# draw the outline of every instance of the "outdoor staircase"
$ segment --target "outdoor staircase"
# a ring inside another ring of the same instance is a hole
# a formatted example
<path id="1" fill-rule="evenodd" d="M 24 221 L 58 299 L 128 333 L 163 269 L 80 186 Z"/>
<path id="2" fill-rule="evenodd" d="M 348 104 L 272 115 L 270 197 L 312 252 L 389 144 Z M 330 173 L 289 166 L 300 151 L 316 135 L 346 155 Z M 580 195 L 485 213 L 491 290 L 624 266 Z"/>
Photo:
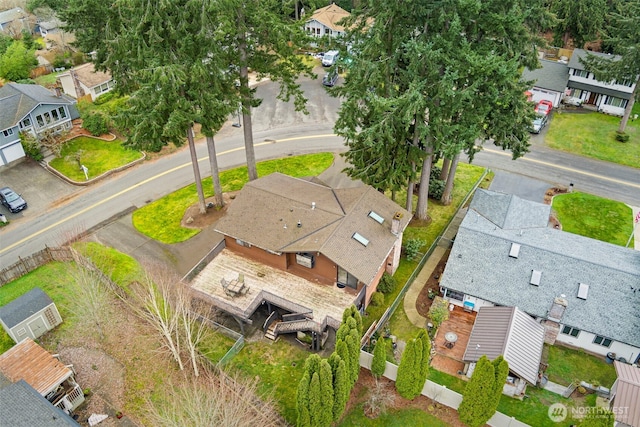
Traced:
<path id="1" fill-rule="evenodd" d="M 280 320 L 276 320 L 269 326 L 265 334 L 265 338 L 275 341 L 277 340 L 277 335 L 276 331 L 277 325 L 282 322 Z"/>

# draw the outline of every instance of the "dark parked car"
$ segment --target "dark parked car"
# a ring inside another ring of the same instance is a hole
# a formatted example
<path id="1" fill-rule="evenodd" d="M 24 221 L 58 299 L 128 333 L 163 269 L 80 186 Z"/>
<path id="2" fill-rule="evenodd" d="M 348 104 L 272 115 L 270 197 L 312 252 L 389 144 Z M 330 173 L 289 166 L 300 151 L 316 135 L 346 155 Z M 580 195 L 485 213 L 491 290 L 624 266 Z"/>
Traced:
<path id="1" fill-rule="evenodd" d="M 12 213 L 16 213 L 21 211 L 27 208 L 27 202 L 18 194 L 8 187 L 0 188 L 0 203 L 8 208 Z"/>
<path id="2" fill-rule="evenodd" d="M 540 113 L 532 123 L 530 130 L 532 133 L 536 133 L 537 134 L 541 132 L 543 128 L 547 125 L 548 121 L 548 116 Z"/>
<path id="3" fill-rule="evenodd" d="M 335 85 L 337 81 L 339 76 L 337 70 L 334 68 L 324 75 L 323 80 L 323 85 L 331 87 Z"/>

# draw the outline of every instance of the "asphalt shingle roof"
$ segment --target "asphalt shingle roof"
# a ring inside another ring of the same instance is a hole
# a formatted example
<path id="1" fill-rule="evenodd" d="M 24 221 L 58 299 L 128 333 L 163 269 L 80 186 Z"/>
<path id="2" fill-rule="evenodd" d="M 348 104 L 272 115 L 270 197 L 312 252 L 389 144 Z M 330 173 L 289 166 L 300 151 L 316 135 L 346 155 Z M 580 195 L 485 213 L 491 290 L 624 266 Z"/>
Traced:
<path id="1" fill-rule="evenodd" d="M 574 49 L 573 53 L 569 61 L 568 66 L 570 68 L 581 70 L 586 70 L 580 59 L 587 57 L 588 55 L 592 55 L 601 58 L 615 60 L 620 60 L 621 56 L 603 53 L 583 50 L 584 49 Z"/>
<path id="2" fill-rule="evenodd" d="M 27 16 L 22 9 L 18 8 L 13 8 L 0 12 L 0 24 L 4 24 L 12 22 L 18 19 L 24 18 Z"/>
<path id="3" fill-rule="evenodd" d="M 110 72 L 96 71 L 95 67 L 93 63 L 90 62 L 76 67 L 73 69 L 75 72 L 79 81 L 89 88 L 93 88 L 94 87 L 107 82 L 112 79 Z M 69 76 L 71 73 L 64 73 L 59 76 Z"/>
<path id="4" fill-rule="evenodd" d="M 338 24 L 341 20 L 345 18 L 350 16 L 350 13 L 346 11 L 337 5 L 333 3 L 325 7 L 316 10 L 308 21 L 315 20 L 321 23 L 325 26 L 335 31 L 344 31 L 344 26 Z"/>
<path id="5" fill-rule="evenodd" d="M 0 110 L 0 130 L 6 129 L 16 125 L 29 113 L 40 104 L 44 104 L 61 105 L 65 104 L 69 105 L 75 102 L 64 95 L 59 97 L 42 86 L 37 85 L 9 83 L 0 88 L 0 104 L 2 107 Z"/>
<path id="6" fill-rule="evenodd" d="M 477 205 L 472 204 L 460 227 L 441 281 L 442 287 L 451 289 L 504 306 L 515 306 L 532 315 L 545 318 L 555 298 L 564 295 L 568 303 L 561 323 L 640 348 L 640 251 L 634 250 L 546 227 L 522 229 L 516 228 L 504 229 L 487 219 Z M 576 297 L 580 282 L 589 285 L 588 298 L 584 300 Z M 539 287 L 529 284 L 533 269 L 542 273 Z M 521 245 L 518 258 L 508 257 L 512 242 Z"/>
<path id="7" fill-rule="evenodd" d="M 534 86 L 537 87 L 562 93 L 565 91 L 569 77 L 569 72 L 568 65 L 556 61 L 540 60 L 541 67 L 534 70 L 525 69 L 522 74 L 522 80 L 529 81 L 534 81 Z"/>
<path id="8" fill-rule="evenodd" d="M 0 419 L 3 425 L 14 427 L 59 427 L 80 426 L 74 420 L 61 410 L 54 406 L 37 392 L 23 380 L 0 389 Z"/>
<path id="9" fill-rule="evenodd" d="M 396 237 L 390 230 L 393 216 L 399 211 L 402 216 L 399 230 L 403 232 L 412 217 L 408 212 L 369 186 L 340 189 L 334 189 L 312 182 L 275 173 L 247 183 L 229 207 L 226 215 L 216 224 L 216 230 L 223 234 L 249 243 L 260 248 L 276 252 L 320 252 L 364 283 L 369 284 L 378 272 L 394 245 Z M 366 246 L 351 238 L 356 232 L 368 239 L 370 243 Z M 372 209 L 385 220 L 382 225 L 368 216 Z"/>
<path id="10" fill-rule="evenodd" d="M 11 328 L 53 303 L 52 299 L 45 293 L 41 289 L 37 287 L 0 308 L 0 319 L 10 328 Z"/>

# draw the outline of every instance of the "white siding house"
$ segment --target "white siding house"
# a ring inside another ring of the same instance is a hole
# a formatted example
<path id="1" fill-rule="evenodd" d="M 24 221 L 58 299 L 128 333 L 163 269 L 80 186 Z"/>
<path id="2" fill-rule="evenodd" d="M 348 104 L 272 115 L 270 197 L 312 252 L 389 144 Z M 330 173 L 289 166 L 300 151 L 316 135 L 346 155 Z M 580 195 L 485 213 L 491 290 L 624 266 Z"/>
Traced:
<path id="1" fill-rule="evenodd" d="M 344 26 L 340 25 L 339 22 L 350 15 L 349 13 L 335 4 L 331 4 L 327 6 L 316 10 L 311 17 L 305 24 L 305 30 L 313 36 L 316 37 L 338 37 L 344 34 L 345 30 Z"/>
<path id="2" fill-rule="evenodd" d="M 87 63 L 76 67 L 58 76 L 64 93 L 77 99 L 89 94 L 93 102 L 100 95 L 109 92 L 115 87 L 115 83 L 109 72 L 96 71 L 93 63 Z"/>

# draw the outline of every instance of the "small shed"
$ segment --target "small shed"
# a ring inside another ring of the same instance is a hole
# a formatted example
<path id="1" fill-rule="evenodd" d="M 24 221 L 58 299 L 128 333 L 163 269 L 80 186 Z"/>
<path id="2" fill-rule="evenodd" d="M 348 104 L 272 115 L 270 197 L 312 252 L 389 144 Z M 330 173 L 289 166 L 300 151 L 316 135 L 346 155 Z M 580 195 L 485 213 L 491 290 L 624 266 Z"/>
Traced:
<path id="1" fill-rule="evenodd" d="M 5 330 L 14 341 L 18 343 L 27 338 L 35 339 L 62 323 L 62 319 L 57 308 L 51 298 L 41 289 L 37 287 L 4 306 L 0 307 L 0 323 Z"/>

